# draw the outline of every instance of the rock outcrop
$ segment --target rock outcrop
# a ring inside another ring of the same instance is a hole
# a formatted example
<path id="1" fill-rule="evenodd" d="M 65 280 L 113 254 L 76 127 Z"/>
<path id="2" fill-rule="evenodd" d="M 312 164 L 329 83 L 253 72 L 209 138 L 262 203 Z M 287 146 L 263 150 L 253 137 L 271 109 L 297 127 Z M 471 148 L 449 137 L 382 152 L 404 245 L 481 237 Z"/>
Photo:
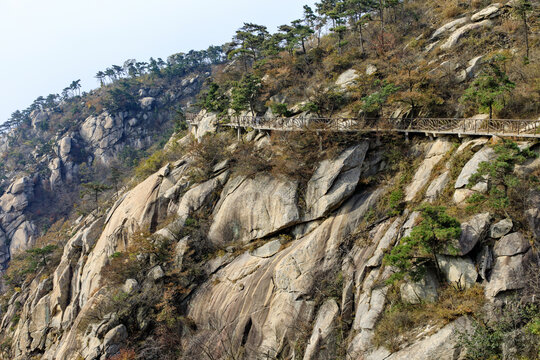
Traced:
<path id="1" fill-rule="evenodd" d="M 235 175 L 228 160 L 218 164 L 212 178 L 199 184 L 190 182 L 191 159 L 184 158 L 166 165 L 129 191 L 124 192 L 103 216 L 88 215 L 73 226 L 71 238 L 66 242 L 61 259 L 49 278 L 37 279 L 13 295 L 2 318 L 1 329 L 12 338 L 12 358 L 21 360 L 36 352 L 45 360 L 106 359 L 127 345 L 133 326 L 143 332 L 153 328 L 150 311 L 141 304 L 131 309 L 130 321 L 105 307 L 113 292 L 120 298 L 138 299 L 147 291 L 163 291 L 167 284 L 193 264 L 194 242 L 192 234 L 183 232 L 196 221 L 191 216 L 208 216 L 208 241 L 217 251 L 203 256 L 197 271 L 200 282 L 187 285 L 182 294 L 183 317 L 188 320 L 180 341 L 187 354 L 197 353 L 201 346 L 212 354 L 241 350 L 246 358 L 291 354 L 302 333 L 306 341 L 305 351 L 294 356 L 306 359 L 326 359 L 339 351 L 352 358 L 378 359 L 433 358 L 445 359 L 463 354 L 454 330 L 471 326 L 465 317 L 443 326 L 434 325 L 418 332 L 416 339 L 393 353 L 373 343 L 378 324 L 385 312 L 391 287 L 386 282 L 396 270 L 386 265 L 385 255 L 419 223 L 421 213 L 409 207 L 392 218 L 372 219 L 375 208 L 382 205 L 388 190 L 385 186 L 359 186 L 363 177 L 378 175 L 383 168 L 380 145 L 373 141 L 364 140 L 321 163 L 305 186 L 305 198 L 302 202 L 299 181 L 264 174 L 248 177 Z M 524 287 L 523 273 L 534 261 L 533 248 L 522 232 L 509 233 L 516 226 L 507 220 L 493 222 L 491 213 L 479 213 L 462 222 L 462 236 L 455 240 L 454 251 L 437 255 L 442 285 L 432 268 L 420 282 L 407 280 L 398 288 L 402 302 L 417 304 L 426 302 L 437 303 L 445 282 L 461 291 L 477 286 L 484 286 L 486 297 L 493 301 L 506 292 Z M 404 188 L 409 200 L 437 202 L 439 194 L 458 189 L 450 180 L 450 170 L 443 167 L 439 175 L 434 173 L 441 161 L 452 155 L 453 144 L 444 139 L 433 141 L 419 141 L 416 145 L 419 169 Z M 104 269 L 118 253 L 129 248 L 134 235 L 148 230 L 150 240 L 171 242 L 170 261 L 158 261 L 156 256 L 145 256 L 150 263 L 144 274 L 129 275 L 114 290 L 103 285 Z M 465 166 L 458 179 L 463 187 L 490 149 L 481 139 L 466 144 L 478 152 Z M 13 183 L 2 202 L 9 213 L 17 213 L 17 197 L 31 192 L 34 183 L 28 178 Z M 24 216 L 22 220 L 11 220 L 10 232 L 30 226 Z M 13 330 L 10 324 L 16 314 L 21 318 Z M 67 154 L 69 140 L 64 140 L 63 154 Z M 104 309 L 97 319 L 95 309 Z M 7 244 L 1 251 L 10 254 Z M 15 303 L 24 304 L 20 311 Z"/>

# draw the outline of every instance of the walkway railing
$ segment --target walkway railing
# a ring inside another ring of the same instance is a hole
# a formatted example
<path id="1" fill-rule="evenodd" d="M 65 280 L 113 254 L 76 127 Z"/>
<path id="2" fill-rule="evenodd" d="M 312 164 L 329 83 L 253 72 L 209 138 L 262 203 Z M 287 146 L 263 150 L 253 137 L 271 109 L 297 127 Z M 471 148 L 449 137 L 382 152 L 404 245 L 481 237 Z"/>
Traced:
<path id="1" fill-rule="evenodd" d="M 236 116 L 220 122 L 220 126 L 226 126 L 236 128 L 250 128 L 260 130 L 291 131 L 299 131 L 307 129 L 325 131 L 362 132 L 395 132 L 414 133 L 439 134 L 506 136 L 517 137 L 540 138 L 540 120 L 502 119 L 449 118 L 417 118 L 407 119 L 385 118 L 331 118 L 309 117 L 294 117 L 290 118 L 257 116 Z M 195 114 L 187 114 L 186 118 L 190 125 L 197 126 L 201 119 Z"/>

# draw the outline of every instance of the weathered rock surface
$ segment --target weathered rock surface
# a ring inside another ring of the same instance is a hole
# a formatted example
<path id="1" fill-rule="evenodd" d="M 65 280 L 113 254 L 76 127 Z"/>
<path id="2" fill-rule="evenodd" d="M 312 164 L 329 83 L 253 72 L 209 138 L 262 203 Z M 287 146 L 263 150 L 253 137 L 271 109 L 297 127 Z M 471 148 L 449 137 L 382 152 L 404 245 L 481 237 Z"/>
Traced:
<path id="1" fill-rule="evenodd" d="M 452 48 L 457 45 L 460 39 L 469 32 L 476 29 L 488 28 L 494 25 L 491 20 L 484 20 L 479 22 L 468 24 L 461 27 L 454 31 L 449 37 L 444 44 L 442 44 L 440 48 L 444 50 L 448 50 Z"/>
<path id="2" fill-rule="evenodd" d="M 256 256 L 254 257 L 266 258 L 270 257 L 274 255 L 280 250 L 281 246 L 281 244 L 279 240 L 273 240 L 262 246 L 258 248 L 251 253 L 251 255 Z"/>
<path id="3" fill-rule="evenodd" d="M 354 84 L 355 80 L 359 77 L 359 75 L 357 71 L 353 69 L 349 69 L 340 75 L 336 81 L 336 85 L 341 88 L 345 89 L 349 86 Z"/>
<path id="4" fill-rule="evenodd" d="M 314 304 L 304 297 L 317 282 L 315 274 L 334 267 L 339 259 L 338 253 L 341 240 L 354 229 L 365 213 L 381 194 L 377 193 L 354 196 L 342 206 L 338 214 L 326 220 L 303 238 L 293 241 L 291 245 L 270 258 L 260 258 L 245 254 L 239 257 L 216 273 L 210 282 L 200 288 L 190 305 L 188 315 L 199 324 L 204 324 L 213 318 L 231 324 L 233 333 L 236 333 L 234 329 L 245 329 L 245 324 L 250 321 L 250 330 L 246 340 L 248 346 L 253 345 L 266 349 L 280 349 L 286 339 L 263 335 L 277 332 L 283 334 L 286 329 L 311 318 Z"/>
<path id="5" fill-rule="evenodd" d="M 427 326 L 412 343 L 392 354 L 384 348 L 376 349 L 373 340 L 376 327 L 385 310 L 390 287 L 385 282 L 394 271 L 383 262 L 384 255 L 417 224 L 419 213 L 408 206 L 400 216 L 369 220 L 387 190 L 381 186 L 364 189 L 356 187 L 362 176 L 375 176 L 384 166 L 384 152 L 374 141 L 369 145 L 362 143 L 321 164 L 310 182 L 306 203 L 315 212 L 302 216 L 298 203 L 298 183 L 263 174 L 253 178 L 229 177 L 229 164 L 225 162 L 216 167 L 214 177 L 203 184 L 192 184 L 187 175 L 190 169 L 189 159 L 183 159 L 162 168 L 139 185 L 121 195 L 105 216 L 96 219 L 93 215 L 77 220 L 58 265 L 49 278 L 37 279 L 13 296 L 0 324 L 3 331 L 10 331 L 12 317 L 20 313 L 20 321 L 12 333 L 15 360 L 22 360 L 37 352 L 46 360 L 74 360 L 73 353 L 87 360 L 103 360 L 116 354 L 126 343 L 132 325 L 145 331 L 153 326 L 149 308 L 133 309 L 134 319 L 130 326 L 114 313 L 95 315 L 112 295 L 101 283 L 102 270 L 115 252 L 127 249 L 133 233 L 149 229 L 152 241 L 168 240 L 172 243 L 170 263 L 148 257 L 148 271 L 134 279 L 123 280 L 116 288 L 138 298 L 148 288 L 162 289 L 172 271 L 182 271 L 193 262 L 192 253 L 198 245 L 195 235 L 184 236 L 182 227 L 186 219 L 198 210 L 212 209 L 210 236 L 215 244 L 227 246 L 211 254 L 199 267 L 206 280 L 187 289 L 185 317 L 193 320 L 195 335 L 213 355 L 224 350 L 222 339 L 226 335 L 232 349 L 243 349 L 246 358 L 257 359 L 260 354 L 270 357 L 291 355 L 300 329 L 307 329 L 306 352 L 293 356 L 308 359 L 332 358 L 339 339 L 351 359 L 447 359 L 464 357 L 453 329 L 469 329 L 468 320 L 461 319 L 440 329 Z M 460 256 L 438 255 L 443 276 L 454 286 L 465 288 L 481 282 L 489 298 L 524 285 L 524 271 L 534 258 L 533 248 L 521 233 L 510 233 L 512 225 L 497 223 L 491 228 L 492 240 L 482 243 L 490 228 L 490 217 L 488 213 L 475 215 L 463 224 L 463 237 L 455 243 Z M 450 180 L 447 168 L 438 177 L 433 176 L 434 169 L 452 148 L 445 139 L 415 144 L 421 167 L 408 188 L 416 201 L 435 200 Z M 438 283 L 431 271 L 421 282 L 403 284 L 400 289 L 403 300 L 412 303 L 436 300 Z M 28 219 L 10 206 L 10 212 L 1 214 L 0 259 L 10 256 L 8 237 L 27 225 Z M 33 179 L 14 182 L 8 192 L 13 198 L 33 189 Z M 330 291 L 338 296 L 315 303 L 316 296 Z M 485 145 L 482 139 L 464 142 L 474 150 Z M 181 340 L 185 349 L 194 345 L 187 333 Z M 171 215 L 178 217 L 157 231 L 161 222 Z M 64 151 L 66 158 L 73 157 L 75 140 L 70 151 Z M 15 307 L 17 302 L 24 304 L 20 311 Z M 256 239 L 256 247 L 245 243 Z M 427 193 L 422 199 L 420 191 L 425 188 Z M 535 208 L 532 199 L 527 208 Z"/>
<path id="6" fill-rule="evenodd" d="M 361 172 L 361 167 L 369 146 L 370 145 L 366 142 L 346 150 L 335 159 L 331 160 L 325 160 L 321 163 L 308 183 L 306 194 L 306 220 L 310 220 L 318 218 L 324 215 L 337 206 L 353 193 L 359 180 Z"/>
<path id="7" fill-rule="evenodd" d="M 441 161 L 446 153 L 451 149 L 452 145 L 450 141 L 443 139 L 437 139 L 432 145 L 425 159 L 416 171 L 412 181 L 405 190 L 405 201 L 412 201 L 417 194 L 427 183 L 435 166 Z"/>
<path id="8" fill-rule="evenodd" d="M 453 254 L 453 249 L 448 249 L 447 254 L 458 255 L 462 256 L 466 255 L 481 241 L 486 237 L 491 221 L 491 215 L 488 213 L 483 213 L 474 216 L 466 222 L 461 224 L 461 235 L 458 242 L 451 242 L 451 246 L 457 250 L 457 254 Z"/>
<path id="9" fill-rule="evenodd" d="M 514 256 L 497 256 L 491 273 L 490 279 L 485 288 L 485 293 L 487 297 L 493 298 L 500 293 L 505 291 L 519 289 L 525 287 L 525 279 L 526 267 L 533 262 L 533 256 L 532 251 L 528 251 L 527 253 L 514 255 Z"/>
<path id="10" fill-rule="evenodd" d="M 216 131 L 218 120 L 217 114 L 211 113 L 205 112 L 207 111 L 202 111 L 198 116 L 199 121 L 197 126 L 192 128 L 192 133 L 196 139 L 201 140 L 204 135 L 208 133 L 212 133 Z"/>
<path id="11" fill-rule="evenodd" d="M 490 227 L 490 237 L 496 239 L 498 239 L 509 233 L 512 230 L 513 224 L 512 220 L 507 218 L 500 221 L 494 224 Z"/>
<path id="12" fill-rule="evenodd" d="M 403 301 L 412 304 L 417 304 L 423 302 L 433 302 L 437 301 L 438 297 L 438 280 L 435 274 L 428 272 L 420 281 L 416 282 L 407 282 L 401 285 L 400 289 L 400 293 Z"/>
<path id="13" fill-rule="evenodd" d="M 312 333 L 305 351 L 303 359 L 306 360 L 326 359 L 335 352 L 336 340 L 335 330 L 337 318 L 339 314 L 339 308 L 334 299 L 327 301 L 322 305 L 316 318 Z"/>
<path id="14" fill-rule="evenodd" d="M 475 284 L 478 276 L 474 263 L 470 259 L 466 258 L 438 255 L 439 266 L 447 281 L 452 285 L 462 289 L 471 287 Z"/>
<path id="15" fill-rule="evenodd" d="M 246 242 L 269 235 L 294 224 L 300 220 L 300 215 L 296 203 L 296 194 L 298 185 L 296 181 L 275 179 L 265 174 L 252 179 L 238 177 L 231 180 L 224 187 L 221 198 L 214 210 L 213 221 L 208 236 L 214 242 L 222 244 L 234 241 Z"/>
<path id="16" fill-rule="evenodd" d="M 450 175 L 448 171 L 446 171 L 439 176 L 431 183 L 426 191 L 425 198 L 430 202 L 434 202 L 439 196 L 443 192 L 450 181 Z"/>
<path id="17" fill-rule="evenodd" d="M 499 15 L 500 10 L 502 6 L 503 5 L 499 3 L 495 3 L 479 11 L 471 16 L 471 20 L 474 21 L 474 22 L 493 18 Z"/>
<path id="18" fill-rule="evenodd" d="M 496 257 L 507 256 L 512 256 L 525 253 L 532 247 L 529 242 L 520 232 L 516 232 L 505 236 L 496 242 L 493 250 Z"/>
<path id="19" fill-rule="evenodd" d="M 459 18 L 451 21 L 447 23 L 439 28 L 432 34 L 431 39 L 432 40 L 434 40 L 438 38 L 442 35 L 447 32 L 454 31 L 456 28 L 465 24 L 469 21 L 466 17 L 462 17 L 464 18 Z"/>
<path id="20" fill-rule="evenodd" d="M 448 359 L 455 359 L 460 358 L 460 355 L 466 353 L 459 345 L 459 336 L 458 331 L 466 331 L 471 329 L 470 321 L 465 318 L 460 318 L 449 324 L 434 334 L 418 342 L 411 346 L 397 352 L 387 357 L 382 358 L 389 360 L 409 360 L 413 359 L 417 360 Z M 382 359 L 375 357 L 369 357 L 368 355 L 367 360 Z"/>
<path id="21" fill-rule="evenodd" d="M 478 171 L 479 166 L 481 162 L 485 162 L 490 161 L 494 159 L 496 155 L 493 149 L 489 147 L 485 147 L 474 154 L 472 158 L 466 163 L 456 181 L 455 186 L 456 189 L 462 188 L 468 185 L 470 177 Z"/>

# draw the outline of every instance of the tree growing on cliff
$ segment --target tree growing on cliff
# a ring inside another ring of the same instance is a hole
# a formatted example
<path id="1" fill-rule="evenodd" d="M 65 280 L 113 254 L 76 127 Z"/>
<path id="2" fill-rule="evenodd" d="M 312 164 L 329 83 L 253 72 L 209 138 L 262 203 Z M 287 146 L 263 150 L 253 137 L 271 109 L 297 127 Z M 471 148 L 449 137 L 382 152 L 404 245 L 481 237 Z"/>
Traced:
<path id="1" fill-rule="evenodd" d="M 252 115 L 255 116 L 255 106 L 261 87 L 262 87 L 261 80 L 257 75 L 253 74 L 246 74 L 242 79 L 234 84 L 232 91 L 232 96 L 231 107 L 237 114 L 245 110 L 249 109 Z"/>
<path id="2" fill-rule="evenodd" d="M 454 252 L 456 251 L 451 244 L 453 240 L 458 239 L 461 233 L 460 223 L 454 218 L 446 214 L 446 208 L 428 205 L 424 205 L 419 208 L 421 219 L 420 223 L 414 227 L 409 236 L 402 238 L 399 244 L 393 248 L 391 252 L 385 256 L 385 264 L 396 267 L 398 271 L 391 276 L 389 280 L 391 282 L 399 281 L 407 275 L 414 281 L 419 281 L 429 265 L 435 265 L 439 279 L 441 279 L 440 269 L 437 254 L 443 252 Z"/>
<path id="3" fill-rule="evenodd" d="M 250 59 L 255 62 L 259 59 L 265 41 L 269 36 L 266 26 L 249 23 L 244 23 L 244 26 L 237 31 L 232 44 L 233 48 L 228 55 L 229 59 L 239 58 L 243 61 L 246 71 L 248 62 Z"/>
<path id="4" fill-rule="evenodd" d="M 524 36 L 526 48 L 526 58 L 529 59 L 529 42 L 528 35 L 529 31 L 528 20 L 528 15 L 533 9 L 532 5 L 530 0 L 517 0 L 514 6 L 514 10 L 517 16 L 523 21 L 524 29 Z"/>
<path id="5" fill-rule="evenodd" d="M 481 111 L 489 110 L 489 118 L 492 119 L 493 115 L 493 108 L 500 108 L 503 106 L 502 97 L 505 93 L 509 92 L 515 88 L 515 83 L 510 80 L 502 67 L 502 63 L 507 59 L 503 56 L 496 56 L 489 60 L 487 66 L 479 77 L 475 79 L 469 88 L 465 92 L 461 99 L 461 102 L 471 102 L 479 105 Z"/>
<path id="6" fill-rule="evenodd" d="M 84 183 L 80 185 L 84 188 L 81 192 L 81 197 L 84 197 L 86 195 L 90 195 L 94 198 L 95 207 L 99 212 L 99 195 L 105 191 L 111 189 L 111 186 L 98 182 L 90 182 L 88 183 Z"/>

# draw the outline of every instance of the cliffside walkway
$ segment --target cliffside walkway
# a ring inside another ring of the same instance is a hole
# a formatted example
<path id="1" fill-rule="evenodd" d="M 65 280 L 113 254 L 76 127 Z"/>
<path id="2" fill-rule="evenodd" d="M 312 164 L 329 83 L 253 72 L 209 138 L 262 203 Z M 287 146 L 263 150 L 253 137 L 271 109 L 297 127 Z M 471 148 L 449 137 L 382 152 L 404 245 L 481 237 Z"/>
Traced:
<path id="1" fill-rule="evenodd" d="M 319 131 L 362 132 L 373 132 L 378 133 L 383 132 L 416 133 L 420 133 L 430 136 L 442 135 L 475 136 L 494 136 L 532 138 L 540 138 L 540 120 L 502 119 L 449 118 L 418 118 L 406 119 L 384 118 L 334 118 L 300 117 L 285 118 L 281 117 L 237 116 L 226 122 L 221 122 L 219 126 L 224 126 L 239 129 L 251 129 L 265 131 L 302 131 L 307 129 Z M 200 115 L 192 114 L 186 114 L 186 120 L 190 126 L 197 127 L 201 120 Z"/>

